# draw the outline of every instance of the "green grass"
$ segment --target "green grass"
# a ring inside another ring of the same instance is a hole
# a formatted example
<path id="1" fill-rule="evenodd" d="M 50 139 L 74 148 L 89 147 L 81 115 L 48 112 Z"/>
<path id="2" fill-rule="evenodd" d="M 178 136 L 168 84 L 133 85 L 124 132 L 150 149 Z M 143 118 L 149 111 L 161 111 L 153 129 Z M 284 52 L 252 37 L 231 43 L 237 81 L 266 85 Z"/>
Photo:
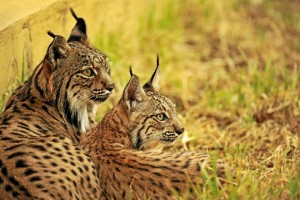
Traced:
<path id="1" fill-rule="evenodd" d="M 129 79 L 129 65 L 132 65 L 133 72 L 146 81 L 152 73 L 155 67 L 157 52 L 161 62 L 161 91 L 176 102 L 179 116 L 185 127 L 185 136 L 171 146 L 157 146 L 156 148 L 172 151 L 184 150 L 208 152 L 227 161 L 235 170 L 237 178 L 223 188 L 216 187 L 215 177 L 207 177 L 205 186 L 196 189 L 199 199 L 300 199 L 300 165 L 300 109 L 299 86 L 300 74 L 299 64 L 300 60 L 300 3 L 296 0 L 241 0 L 218 1 L 214 0 L 177 0 L 143 1 L 133 0 L 133 5 L 122 8 L 116 3 L 116 10 L 122 11 L 127 18 L 105 19 L 97 38 L 93 44 L 107 54 L 111 60 L 112 75 L 117 85 L 115 94 L 98 109 L 98 121 L 117 102 L 125 85 Z M 0 106 L 4 103 L 7 95 L 0 98 Z M 22 82 L 25 74 L 22 73 Z"/>

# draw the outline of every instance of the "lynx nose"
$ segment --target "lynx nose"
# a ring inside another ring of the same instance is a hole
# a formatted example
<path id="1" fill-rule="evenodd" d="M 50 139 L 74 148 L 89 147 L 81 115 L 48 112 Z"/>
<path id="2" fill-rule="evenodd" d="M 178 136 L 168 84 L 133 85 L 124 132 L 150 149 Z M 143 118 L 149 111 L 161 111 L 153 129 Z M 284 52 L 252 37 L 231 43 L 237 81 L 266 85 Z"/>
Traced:
<path id="1" fill-rule="evenodd" d="M 176 130 L 176 133 L 180 135 L 181 134 L 184 132 L 184 128 L 179 128 L 181 129 Z"/>
<path id="2" fill-rule="evenodd" d="M 111 92 L 112 92 L 115 86 L 116 85 L 112 84 L 108 86 L 107 89 L 108 90 Z"/>

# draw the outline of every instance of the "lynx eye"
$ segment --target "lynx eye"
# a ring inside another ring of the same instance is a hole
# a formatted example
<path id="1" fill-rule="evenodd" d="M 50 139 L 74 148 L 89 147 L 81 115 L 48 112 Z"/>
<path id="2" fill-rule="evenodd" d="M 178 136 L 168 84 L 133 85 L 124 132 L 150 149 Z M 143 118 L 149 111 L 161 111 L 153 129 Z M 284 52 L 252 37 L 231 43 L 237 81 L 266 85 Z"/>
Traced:
<path id="1" fill-rule="evenodd" d="M 86 69 L 82 71 L 82 74 L 87 77 L 89 78 L 93 76 L 94 76 L 94 74 L 93 70 L 89 68 L 90 69 Z"/>
<path id="2" fill-rule="evenodd" d="M 163 113 L 159 113 L 161 114 L 157 114 L 156 117 L 159 121 L 166 121 L 168 119 L 166 115 Z"/>

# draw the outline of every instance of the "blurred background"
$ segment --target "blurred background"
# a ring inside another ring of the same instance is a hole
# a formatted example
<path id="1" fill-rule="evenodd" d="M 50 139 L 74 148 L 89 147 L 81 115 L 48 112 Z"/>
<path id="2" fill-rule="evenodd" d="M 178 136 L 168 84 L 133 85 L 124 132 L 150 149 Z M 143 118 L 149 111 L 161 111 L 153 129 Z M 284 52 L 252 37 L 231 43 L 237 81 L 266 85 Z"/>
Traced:
<path id="1" fill-rule="evenodd" d="M 98 121 L 119 99 L 122 91 L 130 77 L 128 70 L 130 64 L 135 72 L 144 82 L 150 77 L 156 65 L 156 54 L 159 54 L 161 66 L 161 92 L 172 99 L 176 103 L 179 116 L 186 130 L 183 136 L 170 146 L 154 145 L 148 148 L 163 149 L 167 151 L 202 151 L 227 161 L 237 171 L 237 179 L 230 185 L 221 189 L 209 183 L 205 188 L 199 188 L 199 199 L 300 199 L 300 151 L 299 147 L 300 127 L 299 92 L 300 68 L 300 0 L 165 0 L 155 1 L 123 0 L 116 2 L 104 1 L 85 1 L 90 10 L 77 0 L 73 6 L 77 15 L 86 19 L 91 43 L 111 59 L 112 76 L 116 83 L 116 91 L 108 101 L 101 105 L 98 111 Z M 26 80 L 37 63 L 33 60 L 30 65 L 26 62 L 17 68 L 20 73 L 12 78 L 6 91 L 2 96 L 2 106 L 14 87 Z M 50 29 L 67 37 L 75 22 L 68 10 L 69 5 L 63 4 L 60 11 L 54 15 L 60 17 L 60 12 L 67 17 L 57 18 L 68 24 L 62 30 L 54 26 Z M 49 46 L 51 40 L 44 33 L 43 38 L 47 38 Z M 46 52 L 46 47 L 37 51 Z M 35 46 L 31 46 L 35 55 Z"/>

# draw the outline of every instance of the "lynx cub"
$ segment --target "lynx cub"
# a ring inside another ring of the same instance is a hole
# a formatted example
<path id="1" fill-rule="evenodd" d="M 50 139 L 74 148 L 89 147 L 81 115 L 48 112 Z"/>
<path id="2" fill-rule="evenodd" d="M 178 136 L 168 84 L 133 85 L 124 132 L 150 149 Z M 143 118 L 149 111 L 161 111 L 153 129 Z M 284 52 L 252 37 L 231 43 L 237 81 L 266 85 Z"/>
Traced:
<path id="1" fill-rule="evenodd" d="M 145 151 L 139 150 L 142 146 L 151 141 L 156 140 L 161 141 L 166 143 L 174 141 L 184 130 L 176 115 L 175 106 L 168 98 L 158 93 L 159 66 L 157 67 L 149 82 L 148 82 L 141 89 L 139 78 L 131 73 L 131 78 L 124 91 L 122 97 L 117 105 L 109 112 L 106 115 L 99 125 L 81 138 L 80 145 L 93 160 L 99 175 L 100 183 L 102 190 L 102 195 L 107 199 L 142 199 L 146 198 L 157 199 L 168 199 L 173 198 L 175 193 L 180 196 L 184 196 L 187 189 L 190 189 L 189 184 L 203 183 L 202 168 L 206 163 L 205 169 L 209 174 L 213 173 L 209 156 L 194 152 L 174 153 L 151 151 Z M 217 175 L 221 177 L 225 177 L 225 166 L 221 163 L 217 163 Z M 188 196 L 194 195 L 192 190 Z"/>

